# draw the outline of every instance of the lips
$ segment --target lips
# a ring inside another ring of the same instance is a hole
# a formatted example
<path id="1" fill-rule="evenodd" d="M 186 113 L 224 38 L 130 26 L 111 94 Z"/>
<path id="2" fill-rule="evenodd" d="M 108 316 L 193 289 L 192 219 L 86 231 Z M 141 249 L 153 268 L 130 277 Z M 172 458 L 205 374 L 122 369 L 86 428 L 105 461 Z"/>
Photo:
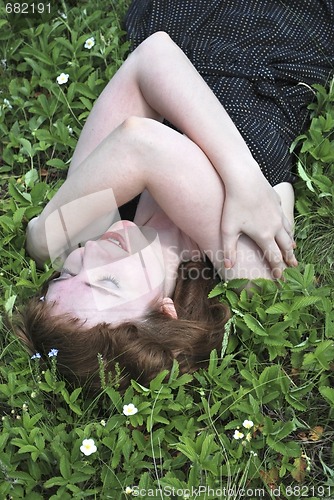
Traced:
<path id="1" fill-rule="evenodd" d="M 126 245 L 124 237 L 118 233 L 109 231 L 101 236 L 99 240 L 106 240 L 124 250 L 124 251 L 128 251 Z"/>

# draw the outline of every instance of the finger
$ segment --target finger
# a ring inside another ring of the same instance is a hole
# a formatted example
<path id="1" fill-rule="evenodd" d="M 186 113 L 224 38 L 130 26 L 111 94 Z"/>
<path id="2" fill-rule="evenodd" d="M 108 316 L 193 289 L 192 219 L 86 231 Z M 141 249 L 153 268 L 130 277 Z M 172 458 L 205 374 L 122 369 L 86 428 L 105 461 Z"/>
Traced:
<path id="1" fill-rule="evenodd" d="M 258 241 L 258 244 L 262 251 L 269 265 L 272 270 L 272 274 L 274 278 L 281 278 L 283 271 L 286 267 L 284 262 L 282 253 L 278 245 L 274 239 L 269 244 L 267 239 L 265 244 L 260 244 Z"/>
<path id="2" fill-rule="evenodd" d="M 237 252 L 237 246 L 238 236 L 234 235 L 228 235 L 223 233 L 223 245 L 224 265 L 225 269 L 229 269 L 233 267 L 234 266 L 236 262 Z"/>
<path id="3" fill-rule="evenodd" d="M 276 242 L 282 253 L 284 260 L 288 266 L 296 267 L 299 264 L 294 254 L 294 249 L 295 247 L 294 242 L 283 228 L 282 228 L 280 232 L 276 236 Z"/>
<path id="4" fill-rule="evenodd" d="M 288 234 L 292 242 L 293 249 L 294 248 L 296 248 L 296 243 L 294 239 L 294 229 L 292 225 L 289 221 L 287 217 L 284 214 L 283 217 L 283 225 L 285 230 Z"/>

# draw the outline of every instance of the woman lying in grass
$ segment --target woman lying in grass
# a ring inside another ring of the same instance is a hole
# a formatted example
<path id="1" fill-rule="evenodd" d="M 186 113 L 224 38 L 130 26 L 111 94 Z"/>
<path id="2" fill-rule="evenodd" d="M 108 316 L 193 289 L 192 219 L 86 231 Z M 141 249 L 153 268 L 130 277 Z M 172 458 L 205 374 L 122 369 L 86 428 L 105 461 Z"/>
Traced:
<path id="1" fill-rule="evenodd" d="M 296 266 L 292 229 L 294 196 L 291 184 L 283 182 L 273 188 L 265 178 L 237 129 L 217 99 L 184 54 L 165 33 L 157 32 L 142 43 L 129 57 L 99 97 L 80 136 L 66 180 L 39 217 L 29 223 L 27 234 L 27 251 L 40 264 L 51 258 L 60 268 L 60 273 L 49 284 L 44 296 L 31 301 L 25 312 L 21 335 L 32 351 L 46 355 L 52 347 L 58 349 L 58 368 L 71 380 L 81 384 L 88 381 L 93 391 L 99 387 L 98 354 L 102 355 L 106 371 L 114 372 L 116 362 L 122 370 L 122 388 L 133 378 L 145 384 L 162 369 L 170 369 L 175 358 L 183 371 L 192 370 L 208 359 L 211 350 L 220 346 L 229 312 L 226 305 L 206 298 L 216 279 L 280 277 L 285 266 Z M 113 202 L 119 207 L 142 192 L 134 222 L 122 221 L 110 224 Z M 163 125 L 163 118 L 173 123 L 183 134 Z"/>

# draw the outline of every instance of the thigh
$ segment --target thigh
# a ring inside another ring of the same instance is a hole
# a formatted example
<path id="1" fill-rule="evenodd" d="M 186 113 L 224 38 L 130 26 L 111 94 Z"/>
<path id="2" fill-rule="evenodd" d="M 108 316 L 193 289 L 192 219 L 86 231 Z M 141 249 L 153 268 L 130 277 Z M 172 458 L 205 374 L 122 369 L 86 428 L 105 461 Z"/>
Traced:
<path id="1" fill-rule="evenodd" d="M 282 182 L 273 187 L 277 193 L 278 193 L 281 199 L 282 208 L 284 213 L 293 229 L 294 221 L 294 190 L 292 186 L 289 182 Z"/>

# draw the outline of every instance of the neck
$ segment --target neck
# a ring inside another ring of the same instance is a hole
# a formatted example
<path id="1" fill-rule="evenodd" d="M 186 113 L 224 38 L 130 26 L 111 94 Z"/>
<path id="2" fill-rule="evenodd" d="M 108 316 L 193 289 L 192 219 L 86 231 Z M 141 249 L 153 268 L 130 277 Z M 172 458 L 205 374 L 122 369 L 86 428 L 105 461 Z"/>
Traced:
<path id="1" fill-rule="evenodd" d="M 156 213 L 145 223 L 145 226 L 149 226 L 155 228 L 158 233 L 163 256 L 166 276 L 164 287 L 164 297 L 172 297 L 174 292 L 178 268 L 181 262 L 183 261 L 201 257 L 202 253 L 197 245 L 170 220 L 163 211 Z"/>

